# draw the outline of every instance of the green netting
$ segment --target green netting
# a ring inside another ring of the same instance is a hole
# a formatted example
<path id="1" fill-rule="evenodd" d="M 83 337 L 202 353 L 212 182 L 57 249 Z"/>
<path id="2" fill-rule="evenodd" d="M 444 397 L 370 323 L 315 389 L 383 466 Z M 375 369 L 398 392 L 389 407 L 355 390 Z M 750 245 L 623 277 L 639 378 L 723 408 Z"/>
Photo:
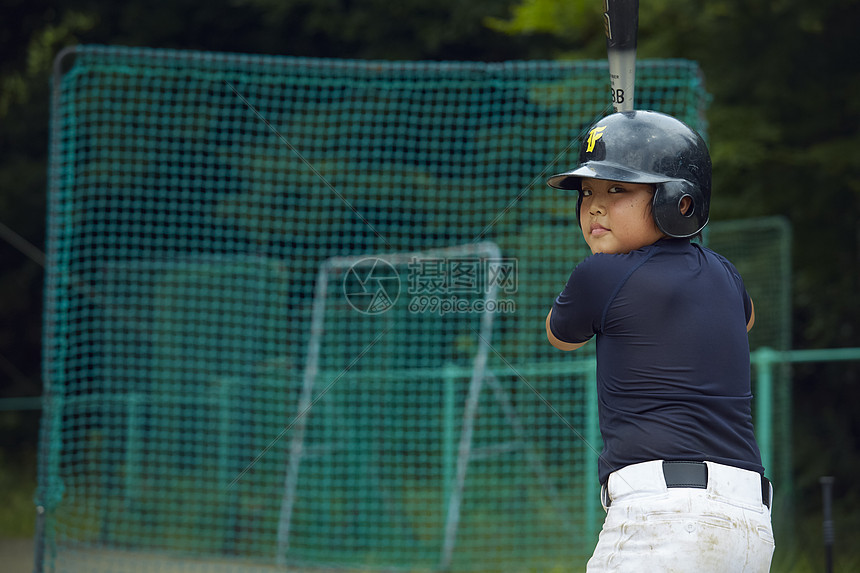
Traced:
<path id="1" fill-rule="evenodd" d="M 760 218 L 714 223 L 708 226 L 707 240 L 710 247 L 733 261 L 743 277 L 755 306 L 756 322 L 750 333 L 750 346 L 753 350 L 764 348 L 787 350 L 791 347 L 791 230 L 787 220 L 780 217 Z M 793 500 L 791 371 L 788 363 L 778 364 L 773 371 L 773 384 L 769 401 L 762 402 L 759 398 L 767 393 L 759 385 L 754 355 L 753 370 L 754 410 L 757 434 L 767 474 L 775 484 L 774 527 L 783 540 L 793 535 Z"/>
<path id="2" fill-rule="evenodd" d="M 542 320 L 572 268 L 588 252 L 574 224 L 574 198 L 564 202 L 543 180 L 575 162 L 577 136 L 608 109 L 608 69 L 603 62 L 450 63 L 323 60 L 80 46 L 58 58 L 53 114 L 45 335 L 45 407 L 38 501 L 44 510 L 38 555 L 48 571 L 198 570 L 351 568 L 372 570 L 537 571 L 576 568 L 592 550 L 603 514 L 597 498 L 596 459 L 599 449 L 591 349 L 565 355 L 546 344 Z M 667 111 L 702 131 L 706 96 L 698 66 L 685 60 L 640 61 L 637 72 L 639 107 Z M 778 272 L 769 259 L 760 264 L 764 278 Z"/>

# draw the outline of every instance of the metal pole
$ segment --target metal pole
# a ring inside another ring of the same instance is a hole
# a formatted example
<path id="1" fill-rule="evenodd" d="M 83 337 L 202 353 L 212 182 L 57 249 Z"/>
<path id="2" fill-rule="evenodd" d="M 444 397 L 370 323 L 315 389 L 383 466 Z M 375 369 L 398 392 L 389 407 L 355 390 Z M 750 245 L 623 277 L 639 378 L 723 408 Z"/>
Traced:
<path id="1" fill-rule="evenodd" d="M 753 358 L 755 362 L 757 375 L 756 400 L 756 418 L 755 422 L 756 432 L 761 454 L 762 464 L 766 472 L 772 471 L 773 445 L 772 411 L 773 393 L 773 382 L 772 367 L 776 353 L 768 348 L 761 348 Z"/>
<path id="2" fill-rule="evenodd" d="M 36 509 L 35 535 L 34 538 L 34 573 L 44 573 L 45 536 L 45 516 L 46 510 L 44 506 L 40 504 Z"/>
<path id="3" fill-rule="evenodd" d="M 315 381 L 318 373 L 320 348 L 324 327 L 325 298 L 327 293 L 328 273 L 331 266 L 331 258 L 321 265 L 316 283 L 312 309 L 311 328 L 305 365 L 302 390 L 295 419 L 285 430 L 296 424 L 292 439 L 278 525 L 276 563 L 281 566 L 286 564 L 289 546 L 291 522 L 298 485 L 298 475 L 304 447 L 304 435 L 310 408 L 313 404 L 313 393 Z"/>
<path id="4" fill-rule="evenodd" d="M 832 552 L 835 534 L 832 516 L 832 494 L 834 479 L 835 478 L 831 476 L 820 477 L 820 482 L 822 486 L 823 512 L 823 534 L 825 547 L 826 569 L 826 573 L 832 573 L 833 569 L 833 559 Z"/>
<path id="5" fill-rule="evenodd" d="M 593 365 L 585 377 L 586 391 L 586 418 L 585 427 L 586 443 L 584 443 L 586 483 L 595 484 L 591 487 L 585 487 L 585 510 L 587 517 L 587 531 L 596 537 L 601 529 L 604 519 L 602 508 L 598 509 L 599 489 L 597 482 L 594 478 L 598 475 L 598 454 L 592 451 L 600 441 L 599 419 L 597 389 L 596 370 Z"/>
<path id="6" fill-rule="evenodd" d="M 456 479 L 456 403 L 455 386 L 457 374 L 456 367 L 447 364 L 443 370 L 444 388 L 443 446 L 444 511 L 447 511 L 448 504 L 453 495 Z"/>

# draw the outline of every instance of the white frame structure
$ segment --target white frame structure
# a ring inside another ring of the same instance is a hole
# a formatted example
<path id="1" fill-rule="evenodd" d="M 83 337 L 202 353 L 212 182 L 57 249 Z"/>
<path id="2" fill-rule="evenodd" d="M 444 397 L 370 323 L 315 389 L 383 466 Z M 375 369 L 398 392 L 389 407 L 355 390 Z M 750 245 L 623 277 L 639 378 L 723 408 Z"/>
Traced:
<path id="1" fill-rule="evenodd" d="M 438 568 L 443 571 L 450 569 L 453 560 L 465 483 L 469 462 L 473 458 L 523 448 L 530 465 L 561 515 L 569 515 L 568 510 L 561 505 L 561 496 L 552 483 L 535 449 L 528 444 L 525 432 L 511 403 L 495 375 L 486 369 L 491 344 L 495 307 L 497 302 L 498 286 L 496 280 L 488 280 L 478 334 L 478 349 L 472 361 L 468 394 L 465 403 L 456 455 L 456 467 L 451 469 L 453 483 L 446 493 L 447 505 L 444 537 Z M 420 258 L 461 258 L 465 256 L 483 256 L 490 260 L 502 260 L 501 251 L 494 242 L 486 241 L 445 248 L 401 253 L 328 258 L 320 266 L 315 287 L 311 321 L 311 327 L 301 392 L 297 408 L 277 532 L 277 564 L 286 565 L 290 544 L 290 532 L 293 510 L 296 499 L 300 466 L 304 451 L 304 437 L 308 412 L 313 405 L 314 384 L 318 374 L 321 342 L 324 328 L 325 303 L 328 292 L 330 274 L 359 266 L 374 264 L 381 259 L 395 266 L 406 264 Z M 472 437 L 481 393 L 485 378 L 518 440 L 487 452 L 473 452 Z M 439 377 L 450 385 L 453 379 L 451 369 L 442 369 Z M 565 518 L 565 523 L 572 532 L 576 527 Z"/>

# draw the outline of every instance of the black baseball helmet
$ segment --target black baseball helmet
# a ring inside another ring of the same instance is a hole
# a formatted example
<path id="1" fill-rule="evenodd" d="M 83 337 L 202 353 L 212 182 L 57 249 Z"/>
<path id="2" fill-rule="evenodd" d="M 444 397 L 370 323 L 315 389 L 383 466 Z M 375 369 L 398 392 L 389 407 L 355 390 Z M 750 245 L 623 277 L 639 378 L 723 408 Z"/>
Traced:
<path id="1" fill-rule="evenodd" d="M 655 185 L 655 191 L 652 203 L 652 211 L 657 227 L 670 237 L 692 237 L 701 231 L 708 222 L 711 190 L 711 161 L 707 147 L 701 136 L 684 123 L 668 115 L 651 111 L 632 111 L 615 113 L 605 117 L 591 127 L 581 142 L 578 168 L 549 177 L 548 183 L 551 187 L 567 190 L 581 190 L 581 179 L 588 178 Z M 680 203 L 685 196 L 691 198 L 692 206 L 685 215 L 680 212 Z M 582 198 L 581 192 L 577 202 L 577 217 L 578 221 Z"/>

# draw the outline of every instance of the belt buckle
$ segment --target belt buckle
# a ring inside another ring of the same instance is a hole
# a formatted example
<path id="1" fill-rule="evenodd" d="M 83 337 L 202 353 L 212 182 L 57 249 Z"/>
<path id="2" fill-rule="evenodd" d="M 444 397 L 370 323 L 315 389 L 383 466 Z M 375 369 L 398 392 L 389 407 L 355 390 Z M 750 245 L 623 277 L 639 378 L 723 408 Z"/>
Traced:
<path id="1" fill-rule="evenodd" d="M 601 503 L 605 510 L 608 511 L 608 509 L 611 505 L 611 499 L 609 495 L 608 488 L 608 482 L 601 485 L 600 492 L 600 497 Z"/>
<path id="2" fill-rule="evenodd" d="M 761 478 L 762 502 L 769 510 L 772 508 L 773 492 L 773 487 L 771 482 L 762 473 Z"/>

